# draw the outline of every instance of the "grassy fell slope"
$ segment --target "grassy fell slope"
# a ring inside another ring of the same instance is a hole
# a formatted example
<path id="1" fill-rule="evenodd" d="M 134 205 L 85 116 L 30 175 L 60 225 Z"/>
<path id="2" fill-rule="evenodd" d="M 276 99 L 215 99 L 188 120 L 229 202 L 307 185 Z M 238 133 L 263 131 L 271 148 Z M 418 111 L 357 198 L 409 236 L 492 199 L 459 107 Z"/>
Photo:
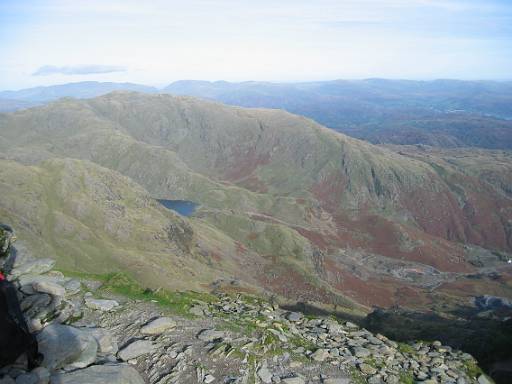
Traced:
<path id="1" fill-rule="evenodd" d="M 310 293 L 315 300 L 333 301 L 329 297 L 346 293 L 364 303 L 390 305 L 406 296 L 401 289 L 412 289 L 415 295 L 425 295 L 410 287 L 411 279 L 381 274 L 382 267 L 356 266 L 341 250 L 379 256 L 385 265 L 391 259 L 415 263 L 412 271 L 423 271 L 428 265 L 443 273 L 470 273 L 474 268 L 466 259 L 465 242 L 497 250 L 511 251 L 511 197 L 503 192 L 512 172 L 512 166 L 505 161 L 495 166 L 496 160 L 482 152 L 492 173 L 467 175 L 462 167 L 449 167 L 450 178 L 442 172 L 436 156 L 413 156 L 353 139 L 329 130 L 307 119 L 277 110 L 243 109 L 189 98 L 121 92 L 83 101 L 67 99 L 39 108 L 0 115 L 0 142 L 4 155 L 26 164 L 35 164 L 46 158 L 67 157 L 85 159 L 125 175 L 145 188 L 152 197 L 194 200 L 202 205 L 196 218 L 191 220 L 205 244 L 216 244 L 206 265 L 230 269 L 243 277 L 244 268 L 252 265 L 251 282 L 290 295 Z"/>
<path id="2" fill-rule="evenodd" d="M 69 159 L 51 159 L 37 166 L 25 166 L 13 161 L 0 160 L 0 213 L 2 221 L 9 222 L 18 229 L 20 237 L 34 253 L 56 257 L 60 269 L 96 273 L 124 270 L 129 272 L 146 285 L 155 288 L 161 286 L 180 289 L 198 289 L 223 276 L 227 278 L 239 269 L 238 262 L 229 255 L 236 255 L 236 246 L 231 239 L 213 229 L 205 229 L 204 224 L 191 222 L 174 214 L 161 206 L 139 185 L 122 175 L 89 162 Z M 221 247 L 223 248 L 222 258 L 216 258 L 213 265 L 210 255 Z"/>

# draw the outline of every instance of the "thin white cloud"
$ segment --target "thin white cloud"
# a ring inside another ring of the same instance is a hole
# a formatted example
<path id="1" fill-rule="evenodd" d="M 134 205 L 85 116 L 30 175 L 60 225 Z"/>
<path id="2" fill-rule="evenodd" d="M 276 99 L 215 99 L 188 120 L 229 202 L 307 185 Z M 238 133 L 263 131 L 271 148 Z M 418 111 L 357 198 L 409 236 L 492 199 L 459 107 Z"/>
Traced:
<path id="1" fill-rule="evenodd" d="M 58 74 L 69 75 L 78 75 L 101 74 L 119 72 L 123 72 L 127 70 L 125 67 L 120 66 L 98 65 L 65 66 L 58 67 L 60 66 L 45 65 L 37 69 L 32 75 L 35 76 L 45 76 Z"/>
<path id="2" fill-rule="evenodd" d="M 146 1 L 124 0 L 31 0 L 20 2 L 0 1 L 0 88 L 16 88 L 60 82 L 89 80 L 138 82 L 158 85 L 185 78 L 216 80 L 309 80 L 338 78 L 393 77 L 424 78 L 447 77 L 478 78 L 511 78 L 512 52 L 512 4 L 507 0 L 282 0 L 236 0 L 150 0 Z M 90 62 L 103 64 L 99 67 L 83 65 Z M 48 62 L 65 67 L 48 67 Z M 126 67 L 109 67 L 120 63 Z"/>

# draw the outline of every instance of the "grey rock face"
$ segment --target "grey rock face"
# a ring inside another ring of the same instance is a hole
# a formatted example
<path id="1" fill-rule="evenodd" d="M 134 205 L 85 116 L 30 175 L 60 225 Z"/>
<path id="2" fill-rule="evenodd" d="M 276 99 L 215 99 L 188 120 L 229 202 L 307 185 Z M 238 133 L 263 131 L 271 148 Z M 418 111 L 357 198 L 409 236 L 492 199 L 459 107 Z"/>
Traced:
<path id="1" fill-rule="evenodd" d="M 32 263 L 33 259 L 24 256 L 15 266 L 21 274 L 17 277 L 7 276 L 21 286 L 20 293 L 21 305 L 31 330 L 42 330 L 38 336 L 41 352 L 46 356 L 43 364 L 52 371 L 52 383 L 156 384 L 167 383 L 223 383 L 240 384 L 250 382 L 294 384 L 314 383 L 333 384 L 350 384 L 348 369 L 355 369 L 360 378 L 370 384 L 398 384 L 402 373 L 406 372 L 415 382 L 456 384 L 490 384 L 489 379 L 483 375 L 476 379 L 468 376 L 464 369 L 464 361 L 475 361 L 471 356 L 438 343 L 415 342 L 408 348 L 399 348 L 398 344 L 381 335 L 372 333 L 351 323 L 340 323 L 334 319 L 306 318 L 301 313 L 288 311 L 260 300 L 247 300 L 240 296 L 216 294 L 217 300 L 206 302 L 194 301 L 191 313 L 197 314 L 201 318 L 185 319 L 179 316 L 165 317 L 165 310 L 152 303 L 122 297 L 122 307 L 115 300 L 95 298 L 81 289 L 87 282 L 66 278 L 59 272 L 46 270 L 45 263 Z M 0 371 L 0 384 L 49 384 L 50 371 L 42 367 L 27 373 L 22 362 Z M 35 265 L 41 265 L 46 274 L 38 274 Z M 77 327 L 58 324 L 72 320 Z M 265 355 L 271 350 L 283 352 L 278 355 Z M 90 290 L 100 286 L 89 281 Z M 98 295 L 112 295 L 108 292 L 97 291 Z M 119 353 L 118 341 L 125 346 Z M 128 361 L 130 366 L 118 361 Z M 137 373 L 144 372 L 144 379 Z M 260 355 L 261 361 L 253 360 Z"/>
<path id="2" fill-rule="evenodd" d="M 137 357 L 148 354 L 153 352 L 155 347 L 153 342 L 145 340 L 139 340 L 130 344 L 124 348 L 118 353 L 118 357 L 124 361 L 126 361 L 137 358 Z"/>
<path id="3" fill-rule="evenodd" d="M 95 339 L 86 333 L 76 328 L 64 325 L 56 324 L 52 324 L 43 329 L 37 336 L 40 351 L 44 356 L 43 366 L 49 369 L 55 369 L 70 365 L 79 368 L 93 363 L 96 357 L 97 344 Z"/>
<path id="4" fill-rule="evenodd" d="M 12 277 L 18 277 L 22 275 L 31 274 L 43 274 L 51 270 L 55 266 L 55 261 L 51 259 L 38 259 L 16 266 L 11 272 Z"/>
<path id="5" fill-rule="evenodd" d="M 98 365 L 68 373 L 54 375 L 51 380 L 51 384 L 144 384 L 145 382 L 137 371 L 128 365 L 124 364 L 117 364 L 115 365 Z"/>

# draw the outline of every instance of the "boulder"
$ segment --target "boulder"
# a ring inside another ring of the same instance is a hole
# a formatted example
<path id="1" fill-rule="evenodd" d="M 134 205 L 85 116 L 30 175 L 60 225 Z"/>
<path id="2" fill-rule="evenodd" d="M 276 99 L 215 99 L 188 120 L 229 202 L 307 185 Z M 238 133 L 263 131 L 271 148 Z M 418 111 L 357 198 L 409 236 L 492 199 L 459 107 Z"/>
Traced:
<path id="1" fill-rule="evenodd" d="M 86 306 L 91 309 L 95 310 L 106 311 L 104 312 L 110 311 L 115 308 L 119 306 L 118 302 L 114 300 L 98 299 L 91 298 L 87 298 L 85 301 Z"/>
<path id="2" fill-rule="evenodd" d="M 303 316 L 302 313 L 296 312 L 291 312 L 286 316 L 287 320 L 294 322 L 298 322 L 298 321 L 302 320 Z"/>
<path id="3" fill-rule="evenodd" d="M 96 341 L 98 345 L 98 352 L 102 354 L 113 354 L 115 355 L 118 351 L 118 345 L 112 334 L 108 331 L 102 328 L 88 328 L 83 331 L 90 334 Z"/>
<path id="4" fill-rule="evenodd" d="M 61 297 L 65 295 L 65 288 L 62 286 L 56 283 L 48 281 L 37 281 L 32 284 L 32 286 L 33 290 L 37 292 L 50 294 L 51 295 L 56 296 L 60 296 Z"/>
<path id="5" fill-rule="evenodd" d="M 311 356 L 311 357 L 314 361 L 321 362 L 325 361 L 329 356 L 329 350 L 325 349 L 317 349 Z"/>
<path id="6" fill-rule="evenodd" d="M 76 328 L 69 326 L 57 324 L 52 324 L 43 329 L 37 336 L 39 350 L 44 356 L 42 366 L 51 370 L 61 368 L 67 366 L 78 368 L 84 367 L 94 362 L 96 358 L 97 346 L 96 340 L 88 334 Z"/>
<path id="7" fill-rule="evenodd" d="M 368 364 L 364 363 L 362 363 L 358 365 L 360 371 L 365 374 L 368 375 L 374 375 L 377 371 L 377 369 Z"/>
<path id="8" fill-rule="evenodd" d="M 148 354 L 153 352 L 155 348 L 154 344 L 150 341 L 146 340 L 139 340 L 130 344 L 121 350 L 118 354 L 118 356 L 121 360 L 126 361 L 137 358 L 137 357 Z"/>
<path id="9" fill-rule="evenodd" d="M 371 353 L 368 349 L 361 347 L 355 347 L 353 350 L 355 356 L 358 357 L 366 357 L 370 355 Z"/>
<path id="10" fill-rule="evenodd" d="M 32 273 L 30 274 L 23 275 L 18 278 L 18 283 L 21 287 L 28 286 L 31 288 L 34 283 L 39 282 L 49 282 L 59 284 L 64 284 L 66 281 L 66 279 L 59 276 L 54 276 L 46 274 L 44 275 L 34 274 Z"/>
<path id="11" fill-rule="evenodd" d="M 478 383 L 481 384 L 492 384 L 493 382 L 487 375 L 483 374 L 481 374 L 478 378 Z"/>
<path id="12" fill-rule="evenodd" d="M 196 316 L 201 317 L 205 315 L 205 311 L 204 311 L 203 307 L 202 307 L 198 305 L 194 305 L 189 309 L 189 313 L 190 313 Z"/>
<path id="13" fill-rule="evenodd" d="M 259 368 L 257 372 L 258 377 L 260 378 L 263 383 L 268 384 L 272 383 L 272 374 L 266 366 L 262 366 L 264 367 Z"/>
<path id="14" fill-rule="evenodd" d="M 176 327 L 176 322 L 170 318 L 166 317 L 162 317 L 152 321 L 141 328 L 140 332 L 144 335 L 159 335 L 163 333 L 168 330 Z"/>
<path id="15" fill-rule="evenodd" d="M 351 322 L 347 321 L 346 323 L 345 321 L 345 327 L 349 329 L 358 329 L 359 327 L 359 326 Z"/>
<path id="16" fill-rule="evenodd" d="M 48 384 L 50 379 L 50 373 L 47 368 L 42 367 L 38 367 L 33 370 L 29 373 L 24 373 L 16 377 L 16 384 Z"/>
<path id="17" fill-rule="evenodd" d="M 67 295 L 74 295 L 80 292 L 81 288 L 81 284 L 80 281 L 72 279 L 67 282 L 66 282 L 64 286 L 66 291 Z"/>
<path id="18" fill-rule="evenodd" d="M 209 342 L 213 341 L 217 339 L 221 339 L 225 336 L 224 332 L 215 330 L 213 329 L 205 329 L 200 332 L 197 336 L 197 338 L 203 341 Z"/>

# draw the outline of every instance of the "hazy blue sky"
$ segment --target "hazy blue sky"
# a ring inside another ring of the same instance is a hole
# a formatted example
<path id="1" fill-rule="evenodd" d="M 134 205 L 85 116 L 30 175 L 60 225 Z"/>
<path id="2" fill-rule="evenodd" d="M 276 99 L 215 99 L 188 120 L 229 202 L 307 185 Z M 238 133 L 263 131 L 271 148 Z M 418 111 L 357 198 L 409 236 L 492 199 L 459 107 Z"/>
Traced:
<path id="1" fill-rule="evenodd" d="M 300 81 L 326 79 L 379 77 L 428 79 L 433 78 L 512 79 L 512 0 L 297 0 L 293 1 L 265 0 L 225 0 L 147 1 L 113 0 L 61 1 L 0 0 L 0 90 L 84 80 L 129 81 L 160 85 L 179 79 Z"/>

